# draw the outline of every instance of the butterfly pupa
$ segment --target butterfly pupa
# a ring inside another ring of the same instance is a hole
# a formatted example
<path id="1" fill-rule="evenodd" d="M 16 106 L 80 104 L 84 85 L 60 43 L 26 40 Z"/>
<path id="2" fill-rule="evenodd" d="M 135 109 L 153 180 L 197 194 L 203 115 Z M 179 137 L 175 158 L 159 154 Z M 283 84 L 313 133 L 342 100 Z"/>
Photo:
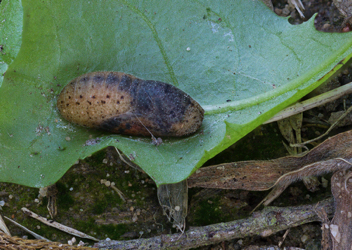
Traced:
<path id="1" fill-rule="evenodd" d="M 158 81 L 150 80 L 143 80 L 128 74 L 120 72 L 92 72 L 76 78 L 63 88 L 57 99 L 57 106 L 60 113 L 63 118 L 75 124 L 91 128 L 104 130 L 113 133 L 129 135 L 148 136 L 153 135 L 159 137 L 178 137 L 190 135 L 199 129 L 202 123 L 204 116 L 204 110 L 197 102 L 186 93 L 170 84 Z"/>

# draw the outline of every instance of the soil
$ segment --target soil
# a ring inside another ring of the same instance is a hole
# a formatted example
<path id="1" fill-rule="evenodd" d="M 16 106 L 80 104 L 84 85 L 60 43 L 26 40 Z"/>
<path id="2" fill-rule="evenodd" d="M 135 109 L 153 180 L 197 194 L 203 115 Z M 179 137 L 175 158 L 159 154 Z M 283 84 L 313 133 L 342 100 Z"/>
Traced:
<path id="1" fill-rule="evenodd" d="M 74 165 L 56 184 L 58 191 L 56 198 L 58 212 L 55 221 L 76 229 L 99 239 L 107 238 L 121 240 L 144 238 L 177 232 L 163 214 L 157 198 L 157 189 L 153 181 L 144 173 L 125 164 L 119 157 L 114 148 L 109 147 Z M 189 190 L 189 209 L 186 221 L 187 225 L 194 227 L 235 220 L 247 217 L 252 209 L 266 196 L 267 192 L 252 192 L 240 190 L 224 190 L 193 188 Z M 0 205 L 1 215 L 9 217 L 33 231 L 53 241 L 67 243 L 73 236 L 47 226 L 25 215 L 21 210 L 23 206 L 42 216 L 50 218 L 47 207 L 48 198 L 38 198 L 39 193 L 37 189 L 6 183 L 0 183 Z M 248 160 L 263 160 L 276 158 L 289 155 L 282 143 L 283 139 L 276 123 L 261 126 L 232 146 L 207 162 L 205 166 L 229 162 Z M 309 19 L 314 13 L 318 13 L 315 20 L 317 29 L 328 32 L 339 32 L 350 25 L 343 25 L 345 18 L 337 9 L 331 1 L 303 0 L 305 18 L 301 18 L 295 9 L 289 6 L 286 1 L 277 1 L 273 0 L 275 13 L 286 16 L 291 16 L 289 20 L 292 24 L 299 24 Z M 331 196 L 330 187 L 320 187 L 318 192 L 311 193 L 300 182 L 289 187 L 272 205 L 277 206 L 289 206 L 309 204 Z M 283 247 L 298 247 L 306 249 L 320 249 L 321 234 L 320 223 L 312 223 L 291 229 L 284 242 Z M 304 113 L 305 120 L 301 138 L 311 139 L 325 132 L 327 127 L 321 125 L 321 121 L 328 120 L 331 112 L 344 110 L 343 101 L 339 100 L 332 108 L 327 105 Z M 264 238 L 260 236 L 233 240 L 228 242 L 197 248 L 202 250 L 211 249 L 242 249 L 251 245 L 260 246 L 277 246 L 282 239 L 284 231 L 272 236 Z M 13 235 L 31 238 L 33 237 L 5 219 L 7 225 Z M 352 70 L 348 69 L 337 79 L 342 84 L 351 82 Z M 115 190 L 105 185 L 106 181 L 114 182 L 116 187 L 125 195 L 126 201 L 122 200 Z M 92 246 L 93 241 L 76 238 L 77 242 L 81 240 Z M 348 126 L 334 131 L 335 133 L 350 129 Z M 322 183 L 322 178 L 330 181 L 330 175 L 318 178 Z M 349 95 L 347 102 L 352 99 Z"/>

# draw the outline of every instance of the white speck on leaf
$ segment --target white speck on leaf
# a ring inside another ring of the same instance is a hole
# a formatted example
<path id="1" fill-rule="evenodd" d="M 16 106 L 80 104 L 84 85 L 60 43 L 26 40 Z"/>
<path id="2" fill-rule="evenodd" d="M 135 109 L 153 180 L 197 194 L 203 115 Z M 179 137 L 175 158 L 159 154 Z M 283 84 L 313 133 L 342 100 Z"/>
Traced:
<path id="1" fill-rule="evenodd" d="M 219 29 L 220 26 L 218 26 L 220 25 L 212 22 L 209 24 L 211 24 L 212 30 L 213 33 L 217 33 Z"/>
<path id="2" fill-rule="evenodd" d="M 228 41 L 230 42 L 234 41 L 234 36 L 232 32 L 231 31 L 229 32 L 224 34 L 225 37 L 229 36 L 230 37 Z"/>

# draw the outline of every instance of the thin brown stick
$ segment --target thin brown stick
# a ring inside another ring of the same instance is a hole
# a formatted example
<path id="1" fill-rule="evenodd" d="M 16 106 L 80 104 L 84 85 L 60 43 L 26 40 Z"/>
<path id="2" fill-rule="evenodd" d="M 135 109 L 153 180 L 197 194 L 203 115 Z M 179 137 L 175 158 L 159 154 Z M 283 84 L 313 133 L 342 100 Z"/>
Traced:
<path id="1" fill-rule="evenodd" d="M 26 208 L 23 207 L 21 210 L 26 214 L 33 218 L 34 218 L 49 226 L 56 228 L 67 233 L 78 237 L 83 238 L 89 239 L 95 241 L 99 241 L 98 239 L 81 232 L 77 230 L 66 226 L 54 221 L 50 220 L 50 221 L 43 217 L 34 213 Z"/>
<path id="2" fill-rule="evenodd" d="M 269 236 L 283 230 L 307 223 L 320 220 L 315 211 L 316 207 L 323 208 L 327 213 L 332 214 L 334 209 L 333 200 L 327 199 L 317 204 L 283 208 L 275 207 L 267 207 L 263 210 L 255 213 L 249 218 L 235 221 L 194 228 L 182 234 L 180 233 L 168 235 L 163 235 L 146 239 L 140 239 L 125 241 L 101 241 L 95 244 L 94 247 L 113 249 L 183 249 L 183 250 L 217 243 L 223 241 L 257 235 L 264 237 Z"/>
<path id="3" fill-rule="evenodd" d="M 317 96 L 301 102 L 299 102 L 283 110 L 278 113 L 273 117 L 265 122 L 264 124 L 265 124 L 277 121 L 305 111 L 325 104 L 341 97 L 352 93 L 352 82 L 347 84 Z"/>
<path id="4" fill-rule="evenodd" d="M 11 236 L 11 234 L 9 230 L 10 229 L 8 229 L 6 224 L 2 218 L 1 214 L 0 217 L 0 231 L 2 231 L 6 234 L 10 236 Z"/>
<path id="5" fill-rule="evenodd" d="M 315 138 L 308 141 L 302 142 L 304 143 L 290 144 L 291 147 L 301 147 L 305 145 L 309 144 L 322 138 L 328 135 L 332 129 L 333 129 L 337 126 L 339 122 L 345 118 L 352 110 L 352 106 L 341 115 L 329 128 L 325 133 Z"/>
<path id="6" fill-rule="evenodd" d="M 5 216 L 3 217 L 5 218 L 11 222 L 25 231 L 30 234 L 37 239 L 44 240 L 50 242 L 50 240 L 30 230 L 22 225 L 11 219 Z"/>

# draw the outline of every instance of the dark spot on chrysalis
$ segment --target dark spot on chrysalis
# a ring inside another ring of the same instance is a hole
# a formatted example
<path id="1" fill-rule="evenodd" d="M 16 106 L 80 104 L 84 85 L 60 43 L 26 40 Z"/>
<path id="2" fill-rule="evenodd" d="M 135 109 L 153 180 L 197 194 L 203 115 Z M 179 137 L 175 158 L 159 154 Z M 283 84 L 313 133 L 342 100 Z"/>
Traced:
<path id="1" fill-rule="evenodd" d="M 94 94 L 92 97 L 94 100 L 96 98 Z"/>
<path id="2" fill-rule="evenodd" d="M 90 101 L 86 101 L 91 105 L 92 103 Z"/>
<path id="3" fill-rule="evenodd" d="M 107 95 L 106 98 L 110 98 L 110 95 Z"/>
<path id="4" fill-rule="evenodd" d="M 112 73 L 109 73 L 106 79 L 106 83 L 109 84 L 116 84 L 120 81 L 119 80 L 118 76 L 111 72 Z"/>
<path id="5" fill-rule="evenodd" d="M 83 98 L 82 94 L 81 96 L 80 94 L 80 98 Z"/>
<path id="6" fill-rule="evenodd" d="M 84 83 L 88 81 L 89 81 L 89 77 L 87 76 L 82 78 L 81 79 L 80 81 Z"/>
<path id="7" fill-rule="evenodd" d="M 103 104 L 107 103 L 103 100 L 101 100 L 101 103 Z"/>
<path id="8" fill-rule="evenodd" d="M 124 96 L 119 97 L 122 99 L 124 99 Z"/>
<path id="9" fill-rule="evenodd" d="M 119 84 L 119 88 L 118 89 L 122 91 L 128 91 L 130 88 L 132 81 L 131 77 L 128 75 L 126 74 L 122 76 L 121 81 Z"/>
<path id="10" fill-rule="evenodd" d="M 75 103 L 78 105 L 80 105 L 80 103 L 78 102 Z"/>
<path id="11" fill-rule="evenodd" d="M 100 75 L 96 75 L 93 77 L 93 81 L 97 83 L 101 83 L 104 79 L 104 77 Z"/>
<path id="12" fill-rule="evenodd" d="M 120 101 L 115 102 L 118 104 L 120 104 Z"/>

